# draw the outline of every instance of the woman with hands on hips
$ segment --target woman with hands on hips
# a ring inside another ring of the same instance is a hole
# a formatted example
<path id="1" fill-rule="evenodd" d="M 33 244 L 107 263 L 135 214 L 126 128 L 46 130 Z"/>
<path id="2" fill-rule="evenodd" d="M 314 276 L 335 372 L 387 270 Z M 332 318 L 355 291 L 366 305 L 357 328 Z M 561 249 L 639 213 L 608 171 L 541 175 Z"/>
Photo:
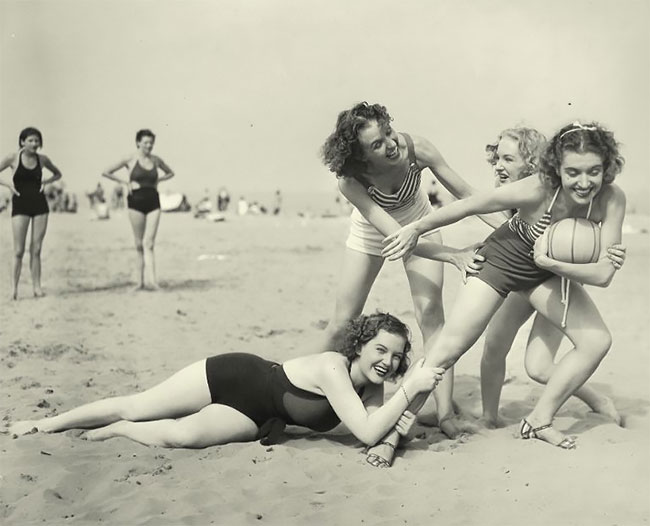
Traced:
<path id="1" fill-rule="evenodd" d="M 151 153 L 155 142 L 155 135 L 151 130 L 144 129 L 137 131 L 136 138 L 137 151 L 125 157 L 108 167 L 101 175 L 126 186 L 128 191 L 127 201 L 129 213 L 129 219 L 132 227 L 137 253 L 137 264 L 138 282 L 136 290 L 142 289 L 155 290 L 159 288 L 156 277 L 154 251 L 154 246 L 159 224 L 161 210 L 157 184 L 175 177 L 171 168 L 158 156 Z M 123 167 L 129 171 L 129 180 L 124 180 L 114 174 Z M 164 174 L 159 176 L 159 170 Z"/>

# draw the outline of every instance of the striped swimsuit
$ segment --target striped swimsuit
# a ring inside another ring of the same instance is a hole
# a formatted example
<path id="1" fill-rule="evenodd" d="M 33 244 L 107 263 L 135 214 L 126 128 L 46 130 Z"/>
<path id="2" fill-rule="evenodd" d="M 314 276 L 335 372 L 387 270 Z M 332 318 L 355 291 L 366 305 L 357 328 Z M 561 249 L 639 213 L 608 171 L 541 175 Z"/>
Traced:
<path id="1" fill-rule="evenodd" d="M 409 161 L 408 171 L 398 191 L 393 194 L 387 194 L 372 185 L 367 185 L 367 192 L 371 199 L 395 219 L 402 226 L 413 222 L 428 214 L 432 209 L 425 191 L 421 185 L 421 169 L 418 165 L 412 140 L 409 135 L 402 133 L 407 145 Z M 382 242 L 385 236 L 376 229 L 355 207 L 351 215 L 350 230 L 346 245 L 350 249 L 374 256 L 381 256 Z M 438 229 L 426 234 L 429 235 L 436 233 Z"/>

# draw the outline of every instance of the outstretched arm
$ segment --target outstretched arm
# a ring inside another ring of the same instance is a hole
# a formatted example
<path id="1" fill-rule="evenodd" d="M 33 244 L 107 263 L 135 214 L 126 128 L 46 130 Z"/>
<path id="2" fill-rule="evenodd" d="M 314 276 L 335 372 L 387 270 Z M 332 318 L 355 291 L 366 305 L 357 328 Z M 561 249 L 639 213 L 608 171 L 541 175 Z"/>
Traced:
<path id="1" fill-rule="evenodd" d="M 378 231 L 387 236 L 400 230 L 401 226 L 393 217 L 375 203 L 369 196 L 364 186 L 354 179 L 345 178 L 339 181 L 339 188 L 341 192 Z M 416 255 L 443 262 L 453 264 L 462 272 L 471 272 L 474 258 L 473 247 L 458 249 L 427 240 L 423 240 L 415 252 Z"/>
<path id="2" fill-rule="evenodd" d="M 419 393 L 432 390 L 442 378 L 443 369 L 423 365 L 422 360 L 415 365 L 415 369 L 410 376 L 406 378 L 396 393 L 385 403 L 370 414 L 354 389 L 346 366 L 341 359 L 332 359 L 330 364 L 322 372 L 319 387 L 323 392 L 337 415 L 350 431 L 365 444 L 373 445 L 381 439 L 385 434 L 397 424 L 412 399 Z"/>
<path id="3" fill-rule="evenodd" d="M 414 144 L 418 159 L 421 164 L 429 168 L 440 182 L 452 195 L 458 199 L 464 199 L 476 194 L 477 190 L 469 184 L 450 167 L 437 148 L 429 141 L 421 137 L 414 137 Z M 507 215 L 501 212 L 484 215 L 479 215 L 480 219 L 490 226 L 496 229 L 508 219 Z"/>
<path id="4" fill-rule="evenodd" d="M 552 259 L 547 255 L 548 245 L 548 230 L 538 239 L 535 245 L 534 255 L 536 265 L 563 277 L 585 284 L 602 287 L 606 287 L 610 284 L 617 269 L 615 263 L 608 254 L 611 247 L 621 242 L 622 236 L 622 228 L 626 205 L 626 199 L 622 189 L 612 184 L 602 190 L 603 194 L 601 198 L 604 203 L 604 215 L 601 223 L 600 240 L 600 256 L 597 262 L 584 264 L 575 264 L 563 262 Z"/>
<path id="5" fill-rule="evenodd" d="M 433 211 L 419 220 L 403 227 L 398 231 L 388 236 L 383 242 L 387 245 L 381 255 L 393 260 L 409 255 L 415 248 L 421 235 L 434 229 L 454 223 L 469 216 L 483 213 L 487 213 L 522 207 L 544 198 L 545 191 L 538 178 L 527 178 L 482 194 L 476 194 Z"/>

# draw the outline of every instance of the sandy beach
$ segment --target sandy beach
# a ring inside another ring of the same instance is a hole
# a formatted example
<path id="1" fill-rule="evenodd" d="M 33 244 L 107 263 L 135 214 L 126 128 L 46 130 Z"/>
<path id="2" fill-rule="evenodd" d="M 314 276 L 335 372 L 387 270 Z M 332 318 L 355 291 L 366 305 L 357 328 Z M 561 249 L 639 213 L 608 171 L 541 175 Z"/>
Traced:
<path id="1" fill-rule="evenodd" d="M 1 524 L 230 525 L 249 524 L 316 525 L 583 525 L 630 526 L 647 524 L 650 517 L 650 350 L 648 256 L 648 233 L 627 233 L 628 261 L 608 289 L 589 289 L 614 337 L 613 348 L 589 383 L 611 396 L 626 420 L 624 429 L 595 414 L 577 400 L 570 400 L 557 416 L 556 427 L 578 437 L 578 449 L 568 452 L 540 442 L 514 439 L 518 420 L 527 414 L 542 390 L 525 376 L 523 354 L 529 325 L 519 334 L 508 360 L 509 380 L 503 390 L 502 413 L 509 426 L 459 440 L 449 440 L 435 428 L 419 427 L 416 438 L 400 451 L 390 471 L 367 466 L 360 442 L 340 429 L 323 436 L 293 427 L 286 442 L 267 448 L 256 442 L 195 450 L 173 450 L 143 446 L 124 439 L 95 443 L 84 440 L 81 431 L 17 438 L 0 434 L 0 520 Z M 42 417 L 95 399 L 147 388 L 186 364 L 213 354 L 242 350 L 280 361 L 311 352 L 331 314 L 348 218 L 230 217 L 223 223 L 211 223 L 183 214 L 163 215 L 156 248 L 161 292 L 132 292 L 134 251 L 126 213 L 116 214 L 107 222 L 90 221 L 86 212 L 75 215 L 51 215 L 43 255 L 43 280 L 47 298 L 33 299 L 26 255 L 18 303 L 8 301 L 12 252 L 10 217 L 0 213 L 0 410 L 4 426 L 15 420 Z M 382 308 L 409 322 L 418 354 L 421 347 L 405 276 L 400 263 L 385 264 L 365 311 Z M 456 401 L 470 415 L 480 407 L 479 368 L 482 340 L 457 365 Z M 443 230 L 446 242 L 457 247 L 481 240 L 489 231 L 473 218 Z M 461 282 L 457 271 L 447 266 L 444 298 L 448 309 Z M 649 217 L 629 216 L 628 224 L 638 230 L 650 227 Z"/>

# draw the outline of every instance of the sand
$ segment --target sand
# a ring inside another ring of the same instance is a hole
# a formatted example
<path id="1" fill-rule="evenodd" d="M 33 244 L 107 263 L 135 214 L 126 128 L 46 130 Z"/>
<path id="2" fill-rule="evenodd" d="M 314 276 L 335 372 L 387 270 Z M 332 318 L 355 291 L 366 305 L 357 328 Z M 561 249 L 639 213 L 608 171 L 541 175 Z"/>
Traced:
<path id="1" fill-rule="evenodd" d="M 78 430 L 53 435 L 35 434 L 16 439 L 0 434 L 0 523 L 5 524 L 76 524 L 163 525 L 167 524 L 398 525 L 640 525 L 649 523 L 650 467 L 650 406 L 648 233 L 630 233 L 625 238 L 630 257 L 608 290 L 590 289 L 614 336 L 614 346 L 590 383 L 611 396 L 626 419 L 624 429 L 592 413 L 578 401 L 568 401 L 556 420 L 557 427 L 579 437 L 576 451 L 564 451 L 536 441 L 515 440 L 516 422 L 529 411 L 542 389 L 527 379 L 522 365 L 527 326 L 517 340 L 508 360 L 510 379 L 503 391 L 502 412 L 509 426 L 461 440 L 450 440 L 433 428 L 418 427 L 418 436 L 400 452 L 390 471 L 367 466 L 360 442 L 339 430 L 323 436 L 295 428 L 289 441 L 269 448 L 253 442 L 191 451 L 146 447 L 120 438 L 101 443 L 86 442 Z M 0 411 L 5 424 L 21 419 L 42 417 L 99 398 L 149 387 L 186 364 L 212 354 L 242 350 L 280 361 L 311 351 L 331 313 L 347 224 L 346 218 L 319 219 L 243 217 L 216 224 L 172 214 L 163 216 L 156 248 L 162 292 L 132 292 L 134 251 L 126 214 L 115 214 L 109 222 L 90 221 L 86 214 L 51 216 L 43 256 L 45 298 L 33 300 L 26 260 L 19 302 L 8 302 L 12 251 L 10 219 L 0 213 L 0 288 Z M 390 263 L 383 269 L 366 309 L 384 308 L 415 326 L 405 275 L 399 263 Z M 480 402 L 478 367 L 482 345 L 481 340 L 457 365 L 457 401 L 468 414 L 476 410 Z M 469 244 L 488 233 L 475 219 L 469 219 L 444 231 L 450 245 Z M 444 296 L 448 307 L 460 283 L 457 272 L 448 266 Z M 648 217 L 630 217 L 629 224 L 648 229 Z"/>

